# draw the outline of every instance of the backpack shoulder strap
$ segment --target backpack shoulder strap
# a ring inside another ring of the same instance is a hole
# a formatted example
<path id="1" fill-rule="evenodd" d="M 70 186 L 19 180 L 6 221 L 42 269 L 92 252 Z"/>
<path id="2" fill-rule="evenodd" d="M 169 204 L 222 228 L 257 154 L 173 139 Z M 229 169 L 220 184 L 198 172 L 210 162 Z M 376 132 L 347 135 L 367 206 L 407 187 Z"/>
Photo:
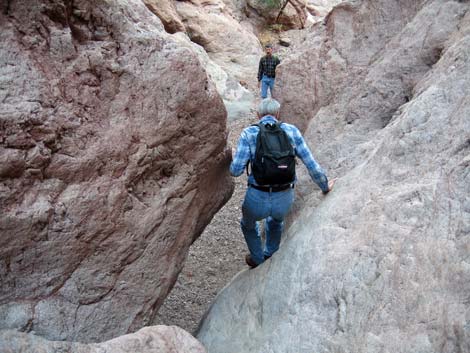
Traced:
<path id="1" fill-rule="evenodd" d="M 262 127 L 263 129 L 264 127 L 265 126 L 261 123 L 256 123 L 254 124 L 249 125 L 251 126 L 255 126 L 259 128 L 261 132 Z M 249 159 L 246 165 L 246 173 L 248 177 L 250 175 L 249 171 L 249 167 L 251 162 Z"/>

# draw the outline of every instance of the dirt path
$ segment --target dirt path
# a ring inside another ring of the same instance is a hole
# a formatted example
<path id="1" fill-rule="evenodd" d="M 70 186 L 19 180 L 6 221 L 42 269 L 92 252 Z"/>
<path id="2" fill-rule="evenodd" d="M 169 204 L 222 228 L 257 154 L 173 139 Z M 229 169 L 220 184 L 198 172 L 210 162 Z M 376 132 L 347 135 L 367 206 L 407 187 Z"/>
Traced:
<path id="1" fill-rule="evenodd" d="M 166 299 L 153 324 L 176 325 L 193 334 L 196 329 L 200 320 L 218 293 L 231 279 L 237 273 L 248 268 L 244 261 L 244 257 L 247 252 L 247 248 L 239 224 L 241 213 L 241 206 L 246 188 L 246 176 L 235 178 L 235 188 L 233 196 L 228 202 L 214 217 L 198 240 L 192 245 L 185 265 L 172 291 Z M 239 136 L 244 127 L 257 121 L 254 113 L 252 117 L 228 121 L 229 137 L 229 143 L 235 147 Z"/>

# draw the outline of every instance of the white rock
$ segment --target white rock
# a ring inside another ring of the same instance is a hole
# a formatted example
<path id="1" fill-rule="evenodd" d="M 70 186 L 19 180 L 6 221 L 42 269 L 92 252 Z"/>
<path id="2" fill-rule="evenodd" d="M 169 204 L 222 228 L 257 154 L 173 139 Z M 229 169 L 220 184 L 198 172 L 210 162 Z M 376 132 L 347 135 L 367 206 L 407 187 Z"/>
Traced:
<path id="1" fill-rule="evenodd" d="M 75 342 L 70 342 L 48 341 L 32 334 L 26 334 L 10 330 L 0 331 L 0 352 L 11 353 L 58 353 L 62 352 L 77 353 L 106 353 L 106 352 L 119 353 L 205 353 L 206 351 L 202 345 L 193 337 L 188 333 L 181 329 L 175 326 L 153 326 L 151 327 L 146 327 L 132 334 L 124 335 L 106 342 L 94 344 L 86 344 Z"/>
<path id="2" fill-rule="evenodd" d="M 302 171 L 297 191 L 300 197 L 279 252 L 257 269 L 240 273 L 220 294 L 202 323 L 198 336 L 209 352 L 311 353 L 334 352 L 419 352 L 426 353 L 470 351 L 469 309 L 467 299 L 470 289 L 468 257 L 470 246 L 469 158 L 470 140 L 470 19 L 469 4 L 455 1 L 433 1 L 420 4 L 398 1 L 359 1 L 354 5 L 337 7 L 330 16 L 328 34 L 310 43 L 318 45 L 309 66 L 304 56 L 292 59 L 312 74 L 318 85 L 306 84 L 288 89 L 304 92 L 285 104 L 303 102 L 303 96 L 316 97 L 317 110 L 311 109 L 313 120 L 305 116 L 305 135 L 318 159 L 331 176 L 340 177 L 333 191 L 324 199 Z M 336 78 L 337 87 L 326 87 L 333 82 L 317 82 L 324 77 Z M 296 69 L 283 62 L 284 79 Z M 337 32 L 353 25 L 355 29 L 347 35 Z M 371 39 L 376 40 L 382 36 L 385 42 L 367 46 Z M 378 20 L 374 11 L 385 11 L 388 15 Z"/>

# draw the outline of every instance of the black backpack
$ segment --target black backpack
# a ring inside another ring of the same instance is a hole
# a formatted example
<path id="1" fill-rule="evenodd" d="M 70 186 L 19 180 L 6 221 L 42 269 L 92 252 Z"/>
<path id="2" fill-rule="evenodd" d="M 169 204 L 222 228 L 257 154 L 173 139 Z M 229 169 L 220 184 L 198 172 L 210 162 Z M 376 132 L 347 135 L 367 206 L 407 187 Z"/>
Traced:
<path id="1" fill-rule="evenodd" d="M 255 157 L 252 163 L 252 173 L 258 185 L 268 185 L 272 186 L 293 183 L 295 179 L 295 152 L 287 134 L 280 126 L 283 123 L 265 124 L 260 123 L 253 125 L 259 127 L 260 130 L 257 136 Z"/>

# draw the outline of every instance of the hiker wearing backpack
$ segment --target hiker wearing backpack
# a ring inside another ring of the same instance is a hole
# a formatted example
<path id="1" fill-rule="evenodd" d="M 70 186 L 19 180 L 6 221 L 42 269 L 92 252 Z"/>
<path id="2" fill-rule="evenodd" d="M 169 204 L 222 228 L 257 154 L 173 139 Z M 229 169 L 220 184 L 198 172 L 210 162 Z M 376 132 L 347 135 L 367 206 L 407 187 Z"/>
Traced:
<path id="1" fill-rule="evenodd" d="M 325 195 L 333 188 L 334 180 L 329 182 L 324 172 L 314 158 L 299 130 L 293 125 L 280 122 L 279 117 L 280 104 L 275 99 L 264 99 L 260 104 L 258 110 L 259 123 L 245 128 L 241 134 L 230 168 L 232 176 L 240 176 L 251 164 L 251 172 L 248 176 L 248 186 L 242 208 L 241 228 L 245 238 L 250 254 L 246 255 L 246 263 L 253 269 L 270 257 L 278 250 L 285 217 L 294 201 L 295 167 L 295 157 L 299 157 L 307 168 L 312 179 L 320 188 Z M 265 219 L 265 229 L 266 241 L 263 249 L 257 221 Z"/>
<path id="2" fill-rule="evenodd" d="M 270 90 L 271 97 L 273 97 L 273 92 L 276 72 L 276 68 L 280 63 L 280 59 L 272 54 L 273 50 L 272 46 L 269 44 L 265 45 L 266 55 L 261 58 L 259 63 L 258 78 L 258 89 L 261 85 L 261 98 L 267 98 L 268 87 Z"/>

